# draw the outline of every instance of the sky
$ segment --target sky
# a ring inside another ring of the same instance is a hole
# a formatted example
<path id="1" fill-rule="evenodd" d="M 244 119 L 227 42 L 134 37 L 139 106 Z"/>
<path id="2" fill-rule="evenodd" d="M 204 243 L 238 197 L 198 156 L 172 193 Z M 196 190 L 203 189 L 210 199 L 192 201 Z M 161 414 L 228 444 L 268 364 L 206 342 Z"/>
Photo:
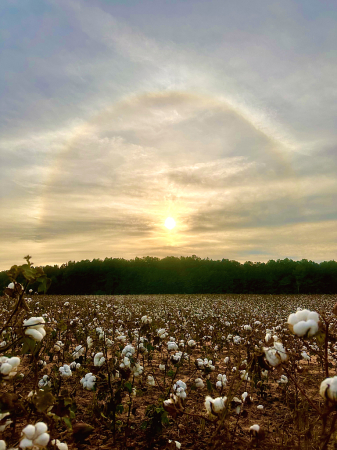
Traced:
<path id="1" fill-rule="evenodd" d="M 337 4 L 335 0 L 118 0 L 1 0 L 0 8 L 0 271 L 23 262 L 23 256 L 31 254 L 36 265 L 57 264 L 85 259 L 185 256 L 255 262 L 287 258 L 319 261 L 336 259 L 337 246 Z M 167 217 L 175 218 L 176 225 L 171 231 L 163 225 Z"/>

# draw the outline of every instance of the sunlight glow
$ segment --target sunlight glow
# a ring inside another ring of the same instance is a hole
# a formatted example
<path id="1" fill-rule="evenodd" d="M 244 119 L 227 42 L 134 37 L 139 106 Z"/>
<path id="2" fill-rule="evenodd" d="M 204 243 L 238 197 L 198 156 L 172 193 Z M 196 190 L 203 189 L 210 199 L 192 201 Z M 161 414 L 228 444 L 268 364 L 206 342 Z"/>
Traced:
<path id="1" fill-rule="evenodd" d="M 165 225 L 169 230 L 173 229 L 176 225 L 176 221 L 171 217 L 168 217 L 165 221 Z"/>

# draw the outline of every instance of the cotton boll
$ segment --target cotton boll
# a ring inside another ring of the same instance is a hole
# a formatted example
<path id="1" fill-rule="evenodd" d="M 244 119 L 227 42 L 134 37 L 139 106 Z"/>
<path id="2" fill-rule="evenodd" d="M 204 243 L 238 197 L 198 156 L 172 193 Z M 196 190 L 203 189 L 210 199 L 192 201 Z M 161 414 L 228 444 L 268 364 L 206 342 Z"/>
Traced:
<path id="1" fill-rule="evenodd" d="M 295 334 L 300 337 L 304 336 L 307 332 L 309 327 L 306 321 L 301 321 L 294 325 L 293 330 L 294 334 Z"/>
<path id="2" fill-rule="evenodd" d="M 30 337 L 34 340 L 38 342 L 42 341 L 43 337 L 43 336 L 38 330 L 34 329 L 27 329 L 25 332 L 26 335 Z"/>
<path id="3" fill-rule="evenodd" d="M 196 380 L 195 378 L 195 384 L 197 388 L 203 388 L 204 386 L 203 380 L 201 378 L 197 378 Z"/>
<path id="4" fill-rule="evenodd" d="M 47 432 L 48 428 L 48 426 L 43 422 L 37 422 L 35 425 L 36 436 Z"/>
<path id="5" fill-rule="evenodd" d="M 34 445 L 41 446 L 39 447 L 44 447 L 48 444 L 50 437 L 48 433 L 44 433 L 38 436 L 38 437 L 34 439 Z"/>
<path id="6" fill-rule="evenodd" d="M 24 434 L 27 439 L 33 439 L 36 430 L 34 425 L 28 425 L 22 430 L 22 434 Z"/>
<path id="7" fill-rule="evenodd" d="M 14 367 L 18 367 L 20 363 L 20 358 L 18 357 L 12 357 L 7 360 L 7 361 L 14 369 Z"/>
<path id="8" fill-rule="evenodd" d="M 306 309 L 299 311 L 296 313 L 298 320 L 299 321 L 307 321 L 308 317 L 308 316 L 310 313 L 310 311 Z"/>
<path id="9" fill-rule="evenodd" d="M 217 414 L 221 412 L 224 409 L 225 405 L 224 401 L 222 397 L 219 397 L 213 400 L 213 411 Z"/>
<path id="10" fill-rule="evenodd" d="M 318 331 L 318 322 L 317 322 L 314 320 L 309 320 L 307 321 L 308 327 L 308 337 L 311 337 L 315 335 Z"/>
<path id="11" fill-rule="evenodd" d="M 33 447 L 33 442 L 32 440 L 27 438 L 23 438 L 20 442 L 19 447 L 24 449 L 27 448 Z"/>
<path id="12" fill-rule="evenodd" d="M 155 386 L 155 381 L 153 377 L 154 376 L 148 375 L 147 380 L 147 384 L 150 386 Z"/>
<path id="13" fill-rule="evenodd" d="M 325 379 L 321 384 L 320 389 L 320 394 L 323 398 L 328 399 L 334 402 L 337 402 L 337 376 L 333 376 L 335 377 Z"/>
<path id="14" fill-rule="evenodd" d="M 0 367 L 0 373 L 4 374 L 2 375 L 7 375 L 12 371 L 12 367 L 9 363 L 5 362 L 6 363 L 2 363 Z"/>
<path id="15" fill-rule="evenodd" d="M 308 321 L 312 320 L 318 323 L 320 319 L 318 313 L 314 311 L 312 311 L 308 314 L 307 321 Z"/>

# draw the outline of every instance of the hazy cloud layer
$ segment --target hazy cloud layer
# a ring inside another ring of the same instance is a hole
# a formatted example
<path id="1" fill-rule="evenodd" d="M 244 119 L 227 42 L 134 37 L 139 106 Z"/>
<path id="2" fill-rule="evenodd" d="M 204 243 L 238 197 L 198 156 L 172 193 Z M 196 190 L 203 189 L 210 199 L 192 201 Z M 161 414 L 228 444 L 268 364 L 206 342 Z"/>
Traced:
<path id="1" fill-rule="evenodd" d="M 335 2 L 299 1 L 201 1 L 167 2 L 160 0 L 117 2 L 98 0 L 4 0 L 0 6 L 1 43 L 0 80 L 2 102 L 0 108 L 0 156 L 1 270 L 18 261 L 29 252 L 38 264 L 55 263 L 88 258 L 182 255 L 260 261 L 276 258 L 311 259 L 318 261 L 335 258 L 337 247 L 337 150 L 336 145 L 337 95 L 336 6 Z M 175 218 L 178 226 L 170 232 L 163 225 L 167 215 Z"/>

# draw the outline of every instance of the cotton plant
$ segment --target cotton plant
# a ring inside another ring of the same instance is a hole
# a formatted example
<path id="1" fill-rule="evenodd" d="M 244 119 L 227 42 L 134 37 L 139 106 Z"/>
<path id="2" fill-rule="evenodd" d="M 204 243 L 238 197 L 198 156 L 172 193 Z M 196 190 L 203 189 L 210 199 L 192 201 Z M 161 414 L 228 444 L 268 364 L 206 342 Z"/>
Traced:
<path id="1" fill-rule="evenodd" d="M 72 354 L 72 356 L 74 359 L 78 359 L 85 354 L 86 350 L 82 345 L 77 345 L 79 346 L 76 346 Z"/>
<path id="2" fill-rule="evenodd" d="M 289 381 L 287 376 L 285 375 L 281 375 L 280 379 L 276 381 L 278 382 L 277 383 L 281 385 L 284 384 L 284 385 L 288 383 L 288 381 Z"/>
<path id="3" fill-rule="evenodd" d="M 187 396 L 186 390 L 187 388 L 186 384 L 181 380 L 178 380 L 173 386 L 173 390 L 176 396 L 182 398 L 180 399 L 185 399 Z"/>
<path id="4" fill-rule="evenodd" d="M 87 347 L 88 349 L 92 348 L 93 344 L 93 338 L 91 336 L 87 336 L 86 343 L 87 343 Z"/>
<path id="5" fill-rule="evenodd" d="M 178 346 L 176 342 L 172 341 L 170 341 L 167 343 L 167 347 L 168 351 L 176 351 L 178 350 Z"/>
<path id="6" fill-rule="evenodd" d="M 215 369 L 215 366 L 213 365 L 213 361 L 208 359 L 209 358 L 200 359 L 202 358 L 197 358 L 195 362 L 197 366 L 197 368 L 203 370 L 207 372 L 216 370 Z"/>
<path id="7" fill-rule="evenodd" d="M 81 367 L 81 364 L 76 362 L 77 361 L 73 361 L 69 366 L 72 371 L 77 370 Z"/>
<path id="8" fill-rule="evenodd" d="M 105 357 L 104 357 L 102 352 L 98 352 L 100 353 L 95 354 L 94 359 L 94 366 L 96 367 L 100 367 L 104 364 L 105 360 Z"/>
<path id="9" fill-rule="evenodd" d="M 302 359 L 306 361 L 310 361 L 310 357 L 307 353 L 306 351 L 302 351 L 301 353 Z"/>
<path id="10" fill-rule="evenodd" d="M 54 351 L 56 352 L 60 352 L 63 347 L 64 347 L 64 343 L 61 341 L 57 341 L 54 345 Z"/>
<path id="11" fill-rule="evenodd" d="M 142 324 L 151 324 L 152 322 L 152 318 L 150 316 L 146 315 L 145 315 L 141 317 L 141 320 Z"/>
<path id="12" fill-rule="evenodd" d="M 147 380 L 147 385 L 151 387 L 155 386 L 155 380 L 153 376 L 152 375 L 148 375 Z"/>
<path id="13" fill-rule="evenodd" d="M 256 424 L 254 424 L 249 428 L 249 432 L 252 437 L 256 439 L 262 439 L 264 436 L 264 432 L 260 425 Z"/>
<path id="14" fill-rule="evenodd" d="M 337 376 L 333 376 L 335 377 L 327 378 L 321 382 L 319 393 L 320 392 L 321 397 L 334 403 L 337 403 Z"/>
<path id="15" fill-rule="evenodd" d="M 222 390 L 225 386 L 226 387 L 228 380 L 227 381 L 227 376 L 224 374 L 218 374 L 217 378 L 216 387 L 218 390 Z"/>
<path id="16" fill-rule="evenodd" d="M 171 358 L 172 363 L 176 364 L 182 361 L 187 360 L 187 361 L 189 360 L 189 356 L 188 354 L 184 352 L 179 351 L 172 355 Z"/>
<path id="17" fill-rule="evenodd" d="M 159 338 L 161 339 L 165 339 L 168 335 L 168 333 L 167 333 L 165 328 L 160 328 L 162 329 L 158 329 L 157 332 Z"/>
<path id="18" fill-rule="evenodd" d="M 20 358 L 18 357 L 13 357 L 9 358 L 4 356 L 0 358 L 0 373 L 3 377 L 5 380 L 12 378 L 16 375 L 17 375 L 18 366 L 20 365 Z"/>
<path id="19" fill-rule="evenodd" d="M 19 445 L 21 449 L 32 448 L 39 448 L 46 447 L 50 439 L 48 432 L 48 426 L 43 422 L 39 422 L 34 425 L 27 425 L 22 431 L 22 438 Z"/>
<path id="20" fill-rule="evenodd" d="M 204 404 L 207 412 L 211 420 L 214 420 L 218 419 L 221 414 L 224 410 L 226 405 L 227 399 L 227 397 L 218 397 L 214 399 L 210 396 L 206 396 Z"/>
<path id="21" fill-rule="evenodd" d="M 169 440 L 168 443 L 170 444 L 174 444 L 176 449 L 181 449 L 181 443 L 179 441 L 175 441 Z"/>
<path id="22" fill-rule="evenodd" d="M 273 347 L 264 347 L 263 350 L 265 355 L 265 359 L 266 359 L 270 366 L 275 367 L 287 361 L 289 357 L 281 341 L 275 341 Z"/>
<path id="23" fill-rule="evenodd" d="M 72 376 L 72 372 L 69 365 L 65 364 L 59 368 L 60 376 L 64 378 L 68 378 Z"/>
<path id="24" fill-rule="evenodd" d="M 36 341 L 39 342 L 45 337 L 46 333 L 45 328 L 44 330 L 45 325 L 45 321 L 43 317 L 31 317 L 31 318 L 23 321 L 23 326 L 25 330 L 24 333 L 31 338 Z"/>
<path id="25" fill-rule="evenodd" d="M 0 425 L 0 432 L 6 431 L 5 430 L 13 421 L 9 418 L 10 414 L 9 412 L 3 412 L 5 413 L 0 413 L 0 422 L 4 422 Z M 7 417 L 7 418 L 5 421 L 4 419 Z"/>
<path id="26" fill-rule="evenodd" d="M 60 440 L 56 439 L 55 439 L 51 441 L 51 445 L 52 444 L 54 448 L 55 445 L 57 449 L 60 450 L 68 450 L 68 445 L 66 443 L 62 443 Z"/>
<path id="27" fill-rule="evenodd" d="M 320 318 L 317 312 L 305 309 L 303 310 L 299 310 L 295 313 L 289 315 L 287 323 L 291 332 L 296 335 L 300 337 L 312 337 L 316 335 L 319 329 Z"/>
<path id="28" fill-rule="evenodd" d="M 193 348 L 197 347 L 196 346 L 196 341 L 192 339 L 190 339 L 187 343 L 188 347 Z"/>
<path id="29" fill-rule="evenodd" d="M 48 375 L 44 374 L 46 375 L 43 375 L 42 379 L 39 380 L 38 385 L 39 388 L 49 387 L 51 386 L 51 382 Z"/>
<path id="30" fill-rule="evenodd" d="M 131 370 L 133 374 L 135 377 L 139 377 L 143 372 L 143 366 L 139 365 L 141 364 L 137 362 L 137 363 L 134 364 L 131 368 Z"/>
<path id="31" fill-rule="evenodd" d="M 87 373 L 80 381 L 84 389 L 91 390 L 93 390 L 95 386 L 96 381 L 96 377 L 91 373 Z"/>
<path id="32" fill-rule="evenodd" d="M 195 380 L 195 384 L 196 388 L 201 389 L 205 387 L 203 386 L 205 386 L 203 381 L 202 378 L 196 378 Z"/>
<path id="33" fill-rule="evenodd" d="M 126 357 L 130 358 L 134 355 L 136 350 L 135 349 L 132 345 L 128 344 L 129 345 L 126 345 L 122 351 L 122 356 L 126 356 Z"/>

